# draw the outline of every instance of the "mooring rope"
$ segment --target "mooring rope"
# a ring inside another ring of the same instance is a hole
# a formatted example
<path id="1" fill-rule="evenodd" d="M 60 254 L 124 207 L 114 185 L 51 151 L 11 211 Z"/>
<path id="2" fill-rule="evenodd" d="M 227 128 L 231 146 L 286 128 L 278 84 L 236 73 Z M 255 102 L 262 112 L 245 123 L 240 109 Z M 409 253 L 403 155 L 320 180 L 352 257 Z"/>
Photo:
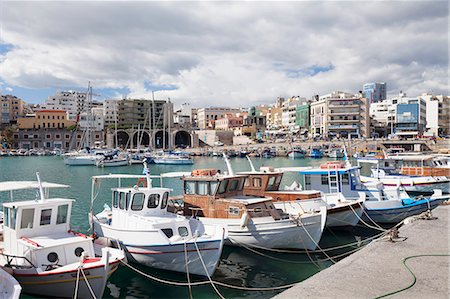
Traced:
<path id="1" fill-rule="evenodd" d="M 193 299 L 193 297 L 191 285 L 189 271 L 188 263 L 187 252 L 187 245 L 185 241 L 184 244 L 184 253 L 185 259 L 186 275 L 188 283 L 189 297 L 191 299 Z"/>

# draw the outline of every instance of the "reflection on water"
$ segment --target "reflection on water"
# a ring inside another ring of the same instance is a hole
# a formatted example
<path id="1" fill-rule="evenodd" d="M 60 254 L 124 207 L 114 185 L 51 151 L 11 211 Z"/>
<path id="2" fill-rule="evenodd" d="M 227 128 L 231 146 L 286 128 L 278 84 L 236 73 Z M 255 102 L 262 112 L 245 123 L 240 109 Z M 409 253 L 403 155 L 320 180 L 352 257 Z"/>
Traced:
<path id="1" fill-rule="evenodd" d="M 213 277 L 214 280 L 235 286 L 269 288 L 289 284 L 303 280 L 332 264 L 325 255 L 315 252 L 307 253 L 279 253 L 257 250 L 258 254 L 243 248 L 225 247 L 217 270 Z M 71 223 L 75 230 L 87 232 L 89 228 L 87 216 L 90 206 L 91 176 L 112 173 L 142 174 L 142 165 L 113 168 L 100 168 L 89 166 L 70 167 L 63 164 L 62 158 L 56 157 L 11 157 L 9 158 L 0 158 L 0 181 L 11 180 L 36 180 L 35 172 L 39 170 L 42 180 L 71 185 L 70 189 L 50 191 L 52 195 L 76 199 L 73 207 Z M 104 294 L 104 298 L 189 298 L 189 291 L 187 287 L 171 286 L 155 282 L 137 274 L 127 267 L 121 267 L 111 277 Z M 350 230 L 326 230 L 320 243 L 321 248 L 328 248 L 343 244 L 352 243 L 371 236 L 377 232 L 358 227 Z M 171 165 L 150 165 L 151 174 L 175 171 L 190 171 L 196 168 L 216 168 L 227 171 L 222 158 L 194 157 L 195 164 L 179 166 Z M 285 167 L 292 166 L 317 166 L 324 162 L 324 159 L 306 159 L 292 160 L 284 158 L 262 159 L 254 157 L 253 161 L 256 168 L 263 166 Z M 218 286 L 219 291 L 227 298 L 269 298 L 281 291 L 244 291 Z M 111 189 L 116 183 L 104 181 L 99 195 L 94 204 L 94 211 L 98 212 L 103 209 L 103 204 L 111 201 Z M 187 282 L 185 275 L 144 267 L 136 266 L 141 270 L 152 275 L 166 280 Z M 210 285 L 192 287 L 193 298 L 218 298 Z M 235 172 L 251 170 L 246 159 L 235 158 L 230 160 Z M 179 179 L 169 179 L 164 182 L 165 186 L 174 189 L 173 195 L 182 194 L 182 185 Z M 301 182 L 299 173 L 287 173 L 283 179 L 281 186 L 290 185 L 294 181 Z M 19 192 L 15 199 L 34 199 L 36 194 L 32 192 L 23 193 Z M 331 256 L 340 255 L 350 248 L 326 252 Z M 9 200 L 8 194 L 0 194 L 0 201 Z M 201 277 L 193 277 L 193 281 L 201 281 L 206 279 Z M 132 186 L 135 182 L 129 181 L 122 185 Z M 22 298 L 34 298 L 25 294 Z"/>

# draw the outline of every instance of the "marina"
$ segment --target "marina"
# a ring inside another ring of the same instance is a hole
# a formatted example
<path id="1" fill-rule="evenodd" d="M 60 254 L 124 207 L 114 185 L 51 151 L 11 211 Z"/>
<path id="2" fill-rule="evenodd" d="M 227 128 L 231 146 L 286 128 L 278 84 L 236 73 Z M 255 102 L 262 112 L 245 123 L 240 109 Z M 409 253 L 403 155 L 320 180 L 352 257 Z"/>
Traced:
<path id="1" fill-rule="evenodd" d="M 161 267 L 135 261 L 121 265 L 110 278 L 105 288 L 104 298 L 120 298 L 129 293 L 138 298 L 145 298 L 153 295 L 157 297 L 164 293 L 166 298 L 188 297 L 191 292 L 195 298 L 208 298 L 217 296 L 217 290 L 223 297 L 258 297 L 269 298 L 334 264 L 341 259 L 361 249 L 372 240 L 387 234 L 385 229 L 367 219 L 370 224 L 347 219 L 343 229 L 332 228 L 340 224 L 323 226 L 321 235 L 309 246 L 302 246 L 302 251 L 293 253 L 289 246 L 267 246 L 267 244 L 247 243 L 232 237 L 229 239 L 237 246 L 224 246 L 215 270 L 208 273 L 218 289 L 214 289 L 208 281 L 198 286 L 187 287 L 189 283 L 205 281 L 200 275 L 194 275 L 187 281 L 185 273 L 177 273 L 172 270 L 184 272 L 183 267 L 179 268 Z M 55 189 L 51 192 L 58 196 L 74 198 L 71 225 L 74 230 L 88 235 L 92 232 L 88 215 L 91 203 L 91 177 L 101 179 L 111 177 L 102 184 L 102 192 L 97 193 L 96 200 L 92 202 L 92 210 L 98 214 L 95 218 L 108 222 L 108 207 L 105 203 L 113 207 L 110 190 L 117 184 L 110 182 L 122 178 L 123 187 L 114 190 L 137 192 L 153 192 L 164 193 L 165 188 L 173 189 L 170 196 L 175 198 L 187 192 L 180 177 L 187 179 L 197 169 L 218 169 L 229 179 L 262 175 L 261 182 L 277 182 L 276 188 L 266 188 L 261 185 L 272 198 L 278 198 L 277 194 L 294 194 L 294 197 L 312 195 L 311 191 L 302 191 L 305 181 L 303 171 L 309 171 L 306 175 L 312 175 L 316 169 L 329 172 L 329 166 L 325 170 L 322 165 L 329 165 L 326 159 L 314 159 L 306 158 L 295 160 L 287 158 L 251 158 L 250 162 L 246 158 L 200 157 L 192 157 L 194 165 L 166 165 L 150 164 L 148 168 L 151 175 L 152 188 L 142 187 L 133 191 L 132 185 L 139 181 L 148 183 L 142 164 L 137 164 L 120 167 L 100 168 L 92 165 L 72 167 L 64 164 L 63 157 L 53 156 L 40 156 L 36 157 L 5 157 L 1 159 L 2 167 L 10 170 L 0 173 L 0 181 L 7 181 L 19 176 L 25 180 L 35 180 L 32 173 L 39 171 L 44 180 L 72 186 L 63 190 Z M 362 210 L 363 202 L 354 202 L 354 212 L 347 212 L 347 217 L 353 215 L 363 218 Z M 330 187 L 339 189 L 345 187 L 326 183 L 323 196 L 331 198 Z M 205 175 L 216 177 L 215 173 L 203 172 L 197 177 L 193 177 L 205 182 Z M 243 187 L 243 194 L 259 194 L 247 188 Z M 325 203 L 308 209 L 318 212 Z M 307 200 L 303 199 L 299 203 L 305 205 L 303 210 L 307 210 Z M 362 173 L 370 173 L 370 167 L 362 168 Z M 126 179 L 125 172 L 132 179 L 130 184 Z M 274 203 L 277 208 L 283 209 L 283 204 Z M 327 215 L 331 212 L 330 207 L 335 205 L 330 201 Z M 344 165 L 341 160 L 330 165 Z M 196 256 L 196 249 L 193 245 L 190 250 Z M 28 294 L 24 294 L 22 298 L 35 298 Z M 227 233 L 233 235 L 233 229 L 228 228 Z M 292 210 L 285 210 L 291 214 L 299 213 Z M 193 264 L 191 275 L 196 273 Z M 119 210 L 114 219 L 122 214 Z M 146 250 L 159 250 L 155 248 L 145 248 Z M 167 174 L 165 178 L 161 178 L 160 174 Z M 198 272 L 202 276 L 201 265 Z M 157 187 L 163 182 L 163 188 Z M 328 221 L 337 221 L 331 217 Z M 177 286 L 174 282 L 182 284 Z M 214 221 L 206 224 L 211 225 Z"/>

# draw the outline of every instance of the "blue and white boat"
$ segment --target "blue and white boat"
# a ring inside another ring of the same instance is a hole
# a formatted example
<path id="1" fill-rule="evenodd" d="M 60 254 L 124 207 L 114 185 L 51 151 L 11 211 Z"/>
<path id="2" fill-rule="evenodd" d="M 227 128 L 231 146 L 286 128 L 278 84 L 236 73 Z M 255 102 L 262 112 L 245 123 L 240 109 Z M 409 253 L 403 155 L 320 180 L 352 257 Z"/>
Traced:
<path id="1" fill-rule="evenodd" d="M 323 157 L 323 153 L 320 149 L 314 148 L 313 150 L 312 148 L 308 156 L 312 158 L 321 158 Z"/>
<path id="2" fill-rule="evenodd" d="M 309 168 L 300 171 L 305 183 L 305 190 L 318 190 L 328 194 L 333 193 L 341 193 L 346 199 L 357 198 L 365 198 L 364 206 L 365 212 L 361 218 L 365 221 L 373 221 L 379 223 L 398 223 L 406 218 L 434 208 L 442 202 L 446 200 L 450 199 L 450 195 L 443 196 L 441 190 L 435 190 L 435 193 L 430 197 L 423 197 L 419 199 L 411 198 L 401 186 L 397 188 L 385 188 L 381 182 L 362 183 L 360 177 L 360 166 L 352 166 L 348 163 L 333 161 L 322 165 L 320 168 Z"/>

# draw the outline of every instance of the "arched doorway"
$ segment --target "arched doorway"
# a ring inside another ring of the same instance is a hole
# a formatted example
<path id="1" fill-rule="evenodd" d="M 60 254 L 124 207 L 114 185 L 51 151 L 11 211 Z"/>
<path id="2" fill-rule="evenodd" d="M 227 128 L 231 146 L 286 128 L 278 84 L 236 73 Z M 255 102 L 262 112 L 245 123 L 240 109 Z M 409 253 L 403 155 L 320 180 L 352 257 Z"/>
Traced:
<path id="1" fill-rule="evenodd" d="M 145 131 L 139 131 L 141 132 L 136 132 L 133 136 L 133 147 L 136 148 L 138 147 L 138 144 L 140 144 L 139 148 L 140 147 L 141 148 L 149 147 L 150 137 L 149 139 L 149 134 Z"/>
<path id="2" fill-rule="evenodd" d="M 155 135 L 155 148 L 159 149 L 163 148 L 163 147 L 167 149 L 168 148 L 169 140 L 169 136 L 168 132 L 164 132 L 165 134 L 165 138 L 163 138 L 163 131 L 157 131 Z M 164 147 L 163 145 L 163 141 L 165 145 Z"/>
<path id="3" fill-rule="evenodd" d="M 186 131 L 178 131 L 175 135 L 175 147 L 185 148 L 191 146 L 191 135 Z"/>
<path id="4" fill-rule="evenodd" d="M 117 137 L 117 144 L 115 144 L 116 142 L 116 138 L 114 138 L 114 143 L 116 148 L 118 147 L 122 148 L 126 148 L 128 146 L 129 136 L 127 132 L 123 131 L 118 131 L 117 133 L 116 131 Z"/>

